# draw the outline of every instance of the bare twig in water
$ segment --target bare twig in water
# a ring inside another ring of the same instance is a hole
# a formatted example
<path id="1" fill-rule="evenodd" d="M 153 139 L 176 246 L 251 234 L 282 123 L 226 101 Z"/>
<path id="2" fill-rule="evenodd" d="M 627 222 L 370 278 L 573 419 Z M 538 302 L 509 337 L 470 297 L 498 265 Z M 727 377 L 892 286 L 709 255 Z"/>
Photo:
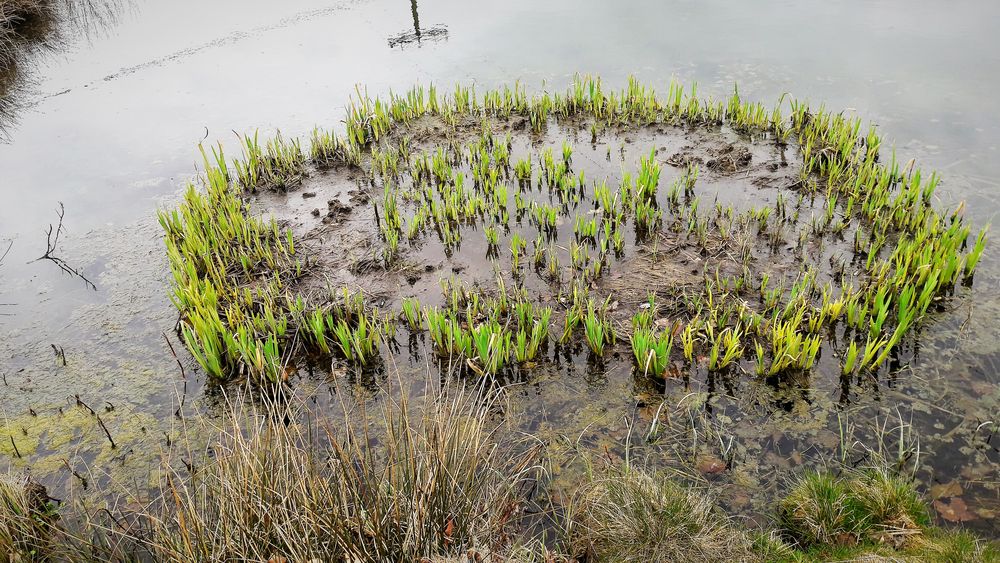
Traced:
<path id="1" fill-rule="evenodd" d="M 76 405 L 80 407 L 84 408 L 89 411 L 91 415 L 96 415 L 96 413 L 93 409 L 83 402 L 78 393 L 75 397 Z"/>
<path id="2" fill-rule="evenodd" d="M 66 366 L 67 364 L 64 348 L 60 346 L 56 346 L 55 344 L 50 344 L 55 354 L 57 360 L 61 362 L 63 366 Z"/>
<path id="3" fill-rule="evenodd" d="M 83 488 L 86 489 L 88 488 L 88 483 L 87 479 L 83 476 L 70 465 L 68 459 L 63 459 L 64 466 L 70 471 L 72 475 L 80 481 Z"/>
<path id="4" fill-rule="evenodd" d="M 13 245 L 13 240 L 10 240 L 7 246 L 2 255 L 0 255 L 0 266 L 2 266 L 3 261 L 8 255 Z M 0 303 L 0 307 L 6 306 L 10 306 L 13 304 L 7 303 Z M 12 316 L 8 313 L 0 313 L 0 316 Z"/>
<path id="5" fill-rule="evenodd" d="M 72 276 L 78 277 L 84 281 L 86 285 L 95 291 L 97 290 L 96 285 L 87 278 L 78 270 L 70 265 L 61 258 L 54 254 L 57 249 L 59 238 L 64 230 L 63 222 L 65 212 L 63 203 L 60 202 L 58 211 L 59 221 L 56 227 L 50 224 L 47 233 L 47 245 L 45 254 L 33 261 L 48 260 L 52 261 L 63 271 Z"/>
<path id="6" fill-rule="evenodd" d="M 185 404 L 187 391 L 187 384 L 186 373 L 183 365 L 176 353 L 166 333 L 164 331 L 163 337 L 166 342 L 171 354 L 179 367 L 183 382 L 183 391 L 180 399 L 180 403 L 174 414 L 178 418 L 183 419 L 182 410 Z"/>
<path id="7" fill-rule="evenodd" d="M 112 449 L 116 449 L 117 447 L 108 429 L 103 421 L 100 416 L 95 414 L 97 422 L 101 428 L 104 432 L 110 443 Z"/>
<path id="8" fill-rule="evenodd" d="M 163 337 L 166 342 L 170 352 L 178 365 L 182 376 L 182 379 L 186 380 L 186 373 L 184 367 L 182 363 L 179 359 L 166 333 L 162 333 Z"/>

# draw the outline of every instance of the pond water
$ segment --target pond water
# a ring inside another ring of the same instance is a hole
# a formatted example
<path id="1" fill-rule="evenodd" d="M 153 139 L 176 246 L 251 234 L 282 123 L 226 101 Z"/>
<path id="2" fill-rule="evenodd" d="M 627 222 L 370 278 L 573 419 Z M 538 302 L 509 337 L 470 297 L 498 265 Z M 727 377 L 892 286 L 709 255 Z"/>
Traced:
<path id="1" fill-rule="evenodd" d="M 663 93 L 671 76 L 699 84 L 699 92 L 724 98 L 737 83 L 742 96 L 772 104 L 784 92 L 872 120 L 904 160 L 941 172 L 940 207 L 967 201 L 965 212 L 977 225 L 990 221 L 1000 206 L 1000 104 L 995 95 L 1000 78 L 1000 52 L 992 30 L 1000 5 L 988 2 L 833 2 L 817 5 L 787 1 L 735 5 L 721 2 L 530 2 L 519 0 L 487 7 L 459 1 L 296 2 L 247 8 L 245 1 L 134 3 L 123 7 L 116 24 L 36 56 L 23 67 L 18 120 L 8 126 L 9 143 L 0 146 L 0 254 L 13 241 L 0 269 L 0 401 L 7 424 L 0 431 L 3 462 L 44 474 L 50 482 L 73 481 L 68 468 L 105 467 L 132 474 L 155 466 L 171 435 L 178 405 L 204 408 L 201 375 L 172 334 L 177 315 L 167 297 L 168 272 L 154 210 L 175 203 L 180 190 L 196 171 L 198 142 L 221 142 L 235 154 L 236 132 L 306 136 L 315 124 L 335 128 L 357 86 L 376 96 L 422 83 L 478 85 L 481 89 L 520 81 L 528 90 L 563 89 L 577 72 L 600 75 L 608 86 L 623 86 L 631 73 Z M 1000 375 L 1000 255 L 989 245 L 971 291 L 962 292 L 921 336 L 921 353 L 889 381 L 846 389 L 819 381 L 804 400 L 754 409 L 695 409 L 718 434 L 736 437 L 744 469 L 722 484 L 733 489 L 727 498 L 736 507 L 752 504 L 738 492 L 780 487 L 772 472 L 813 464 L 835 450 L 841 424 L 905 419 L 921 441 L 921 482 L 949 498 L 962 495 L 972 511 L 966 524 L 995 537 L 1000 533 L 994 514 L 1000 510 Z M 611 444 L 624 438 L 639 395 L 625 361 L 592 378 L 568 371 L 540 376 L 523 392 L 529 430 L 555 435 L 571 428 L 588 445 Z M 60 202 L 66 210 L 58 255 L 96 285 L 96 290 L 44 259 L 47 226 L 57 223 Z M 91 418 L 79 415 L 78 401 L 99 412 L 122 447 L 111 448 Z M 188 379 L 183 378 L 163 334 L 172 340 Z M 675 404 L 693 389 L 666 390 Z"/>

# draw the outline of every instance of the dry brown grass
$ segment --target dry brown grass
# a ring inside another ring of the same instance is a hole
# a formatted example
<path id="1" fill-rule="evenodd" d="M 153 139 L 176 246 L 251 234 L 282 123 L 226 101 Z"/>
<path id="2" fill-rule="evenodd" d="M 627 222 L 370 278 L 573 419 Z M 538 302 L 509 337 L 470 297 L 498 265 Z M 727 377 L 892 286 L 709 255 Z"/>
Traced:
<path id="1" fill-rule="evenodd" d="M 44 551 L 50 539 L 53 515 L 45 489 L 24 475 L 16 474 L 0 474 L 0 559 L 7 561 L 16 561 L 24 559 L 33 559 L 35 554 Z"/>
<path id="2" fill-rule="evenodd" d="M 534 475 L 536 448 L 512 449 L 498 444 L 488 412 L 496 398 L 462 391 L 437 401 L 420 416 L 412 416 L 408 406 L 386 404 L 376 418 L 347 421 L 337 429 L 319 422 L 286 424 L 285 420 L 302 420 L 283 411 L 235 413 L 214 449 L 215 460 L 190 476 L 173 473 L 165 480 L 158 506 L 139 516 L 144 530 L 139 543 L 159 561 L 223 560 L 294 561 L 324 560 L 405 561 L 461 555 L 472 550 L 481 554 L 500 553 L 513 546 L 513 526 L 520 513 L 525 485 Z"/>
<path id="3" fill-rule="evenodd" d="M 717 510 L 705 493 L 687 489 L 663 475 L 653 475 L 637 468 L 628 467 L 611 473 L 604 478 L 594 481 L 582 490 L 571 530 L 577 553 L 586 553 L 598 561 L 642 562 L 657 561 L 702 561 L 733 562 L 762 560 L 759 551 L 750 534 L 734 525 L 728 517 Z"/>
<path id="4" fill-rule="evenodd" d="M 15 62 L 20 42 L 25 41 L 29 28 L 53 16 L 55 12 L 55 3 L 51 0 L 0 0 L 0 70 L 4 70 Z"/>

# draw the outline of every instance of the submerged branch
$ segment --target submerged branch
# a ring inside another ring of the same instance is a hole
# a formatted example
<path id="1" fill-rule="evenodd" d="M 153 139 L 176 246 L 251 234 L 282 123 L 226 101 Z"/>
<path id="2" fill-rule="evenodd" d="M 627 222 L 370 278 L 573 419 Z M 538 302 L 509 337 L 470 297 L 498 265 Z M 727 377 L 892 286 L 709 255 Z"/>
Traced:
<path id="1" fill-rule="evenodd" d="M 10 240 L 7 247 L 4 251 L 0 257 L 0 266 L 2 266 L 4 260 L 8 255 L 13 245 L 13 240 Z M 12 303 L 0 303 L 0 307 L 9 306 L 15 305 Z M 13 316 L 9 313 L 0 313 L 0 317 L 5 316 Z"/>
<path id="2" fill-rule="evenodd" d="M 47 242 L 45 254 L 29 263 L 36 262 L 42 260 L 48 260 L 53 262 L 64 272 L 72 276 L 77 277 L 84 281 L 87 286 L 97 292 L 97 286 L 78 270 L 70 265 L 64 260 L 54 254 L 58 246 L 59 238 L 64 231 L 64 216 L 65 212 L 63 203 L 60 201 L 58 212 L 59 220 L 56 227 L 50 224 L 47 231 Z"/>
<path id="3" fill-rule="evenodd" d="M 0 264 L 1 266 L 4 260 L 8 255 L 13 245 L 13 240 L 10 240 L 7 247 L 3 253 L 0 257 Z"/>

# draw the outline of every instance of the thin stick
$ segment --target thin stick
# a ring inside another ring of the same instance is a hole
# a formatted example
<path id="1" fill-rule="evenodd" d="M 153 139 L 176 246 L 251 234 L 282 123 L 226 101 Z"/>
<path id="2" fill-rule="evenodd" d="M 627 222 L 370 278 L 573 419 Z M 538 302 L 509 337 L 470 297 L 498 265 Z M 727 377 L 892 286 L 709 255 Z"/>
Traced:
<path id="1" fill-rule="evenodd" d="M 186 375 L 185 370 L 182 363 L 179 359 L 172 344 L 166 334 L 167 333 L 162 333 L 163 337 L 166 342 L 171 353 L 177 364 L 178 365 L 182 375 L 182 379 L 186 379 Z"/>
<path id="2" fill-rule="evenodd" d="M 116 449 L 116 445 L 108 429 L 104 423 L 100 416 L 95 414 L 97 421 L 102 429 L 106 435 L 111 445 L 112 449 Z"/>
<path id="3" fill-rule="evenodd" d="M 9 253 L 11 249 L 13 244 L 13 240 L 10 240 L 8 246 L 2 255 L 0 255 L 0 264 L 2 264 L 3 260 L 6 258 Z"/>
<path id="4" fill-rule="evenodd" d="M 86 478 L 81 475 L 70 465 L 68 460 L 64 458 L 63 461 L 64 465 L 71 473 L 75 478 L 79 479 L 84 489 L 88 489 L 88 482 Z"/>
<path id="5" fill-rule="evenodd" d="M 36 262 L 42 260 L 48 260 L 53 262 L 64 272 L 72 276 L 79 277 L 90 288 L 97 292 L 97 286 L 86 277 L 77 269 L 71 266 L 61 258 L 53 254 L 57 249 L 59 238 L 64 230 L 63 222 L 65 212 L 63 203 L 59 201 L 59 209 L 57 212 L 59 219 L 58 225 L 54 229 L 52 224 L 49 225 L 47 232 L 47 242 L 45 254 L 29 263 Z"/>
<path id="6" fill-rule="evenodd" d="M 78 394 L 74 396 L 76 401 L 77 406 L 80 406 L 88 410 L 92 415 L 96 415 L 96 412 L 94 410 L 81 400 L 79 395 Z"/>

